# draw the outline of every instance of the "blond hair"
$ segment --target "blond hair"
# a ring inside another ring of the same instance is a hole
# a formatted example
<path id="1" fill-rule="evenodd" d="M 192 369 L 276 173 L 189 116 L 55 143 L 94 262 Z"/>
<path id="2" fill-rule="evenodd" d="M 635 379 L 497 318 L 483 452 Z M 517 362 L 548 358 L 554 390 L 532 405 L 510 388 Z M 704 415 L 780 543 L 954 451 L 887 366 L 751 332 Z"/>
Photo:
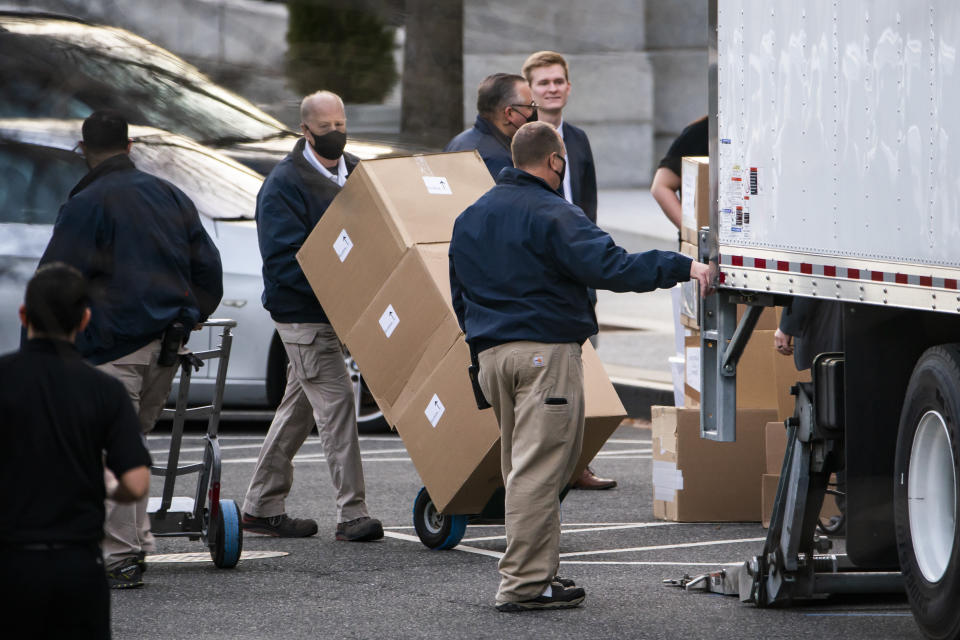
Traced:
<path id="1" fill-rule="evenodd" d="M 524 63 L 522 69 L 522 74 L 530 85 L 532 78 L 532 70 L 537 68 L 555 65 L 562 66 L 565 77 L 569 82 L 569 72 L 567 63 L 563 56 L 557 52 L 545 50 L 531 54 Z"/>

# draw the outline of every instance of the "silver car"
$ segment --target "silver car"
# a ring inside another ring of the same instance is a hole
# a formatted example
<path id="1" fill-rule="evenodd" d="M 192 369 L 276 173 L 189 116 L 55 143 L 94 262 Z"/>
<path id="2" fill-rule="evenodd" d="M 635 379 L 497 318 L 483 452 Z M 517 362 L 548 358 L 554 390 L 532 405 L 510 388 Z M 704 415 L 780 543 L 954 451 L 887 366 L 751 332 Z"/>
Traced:
<path id="1" fill-rule="evenodd" d="M 251 408 L 275 406 L 282 395 L 286 378 L 286 357 L 269 314 L 261 307 L 262 277 L 254 216 L 256 196 L 263 179 L 261 175 L 222 154 L 182 136 L 149 127 L 131 126 L 130 134 L 134 141 L 130 156 L 138 168 L 176 184 L 195 202 L 204 226 L 220 250 L 224 274 L 224 297 L 214 316 L 232 318 L 238 322 L 223 401 L 226 407 Z M 0 353 L 17 349 L 21 332 L 16 309 L 22 302 L 24 288 L 50 238 L 59 208 L 72 188 L 88 171 L 84 160 L 75 152 L 82 120 L 38 119 L 0 119 Z M 365 430 L 383 427 L 383 418 L 356 368 L 348 357 L 357 400 L 358 421 Z M 192 377 L 191 400 L 198 402 L 210 399 L 216 370 L 207 366 Z M 208 329 L 192 335 L 189 346 L 208 349 L 213 338 Z"/>

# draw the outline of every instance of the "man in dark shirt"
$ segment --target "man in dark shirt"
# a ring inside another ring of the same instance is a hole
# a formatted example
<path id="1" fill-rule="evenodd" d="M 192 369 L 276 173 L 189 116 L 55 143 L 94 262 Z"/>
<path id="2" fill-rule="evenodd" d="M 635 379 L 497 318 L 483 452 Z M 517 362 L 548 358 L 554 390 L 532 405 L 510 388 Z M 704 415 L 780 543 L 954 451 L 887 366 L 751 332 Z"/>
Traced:
<path id="1" fill-rule="evenodd" d="M 6 637 L 110 638 L 109 593 L 100 550 L 105 509 L 104 463 L 117 476 L 118 486 L 110 497 L 117 502 L 130 502 L 146 495 L 149 485 L 149 455 L 144 445 L 137 416 L 121 382 L 85 363 L 72 342 L 91 320 L 85 281 L 77 270 L 57 262 L 41 268 L 28 284 L 20 316 L 27 329 L 27 339 L 20 351 L 0 357 L 0 487 L 0 613 Z"/>
<path id="2" fill-rule="evenodd" d="M 651 193 L 669 220 L 679 230 L 682 224 L 682 208 L 678 193 L 681 189 L 682 169 L 682 158 L 688 156 L 709 156 L 709 146 L 708 117 L 704 116 L 687 126 L 673 142 L 664 158 L 660 161 L 651 185 Z"/>
<path id="3" fill-rule="evenodd" d="M 444 151 L 477 150 L 495 180 L 502 169 L 513 166 L 509 144 L 518 129 L 526 123 L 538 119 L 538 111 L 529 85 L 522 76 L 503 73 L 498 73 L 489 76 L 482 81 L 478 89 L 477 106 L 478 113 L 474 126 L 457 135 L 445 146 Z"/>
<path id="4" fill-rule="evenodd" d="M 122 381 L 138 412 L 143 432 L 151 431 L 168 395 L 176 372 L 176 353 L 168 352 L 169 361 L 161 357 L 162 341 L 173 351 L 180 348 L 191 330 L 215 311 L 222 295 L 222 269 L 218 250 L 203 227 L 193 202 L 180 190 L 168 182 L 137 169 L 129 157 L 131 145 L 126 120 L 118 113 L 104 110 L 93 113 L 83 122 L 81 145 L 90 171 L 76 186 L 58 214 L 51 239 L 39 264 L 60 261 L 76 267 L 90 283 L 92 318 L 85 330 L 78 335 L 77 346 L 83 358 Z M 104 560 L 112 588 L 142 587 L 142 560 L 155 547 L 147 515 L 147 499 L 131 504 L 117 504 L 108 500 L 103 542 Z"/>
<path id="5" fill-rule="evenodd" d="M 512 141 L 514 167 L 502 170 L 495 186 L 456 219 L 449 251 L 452 302 L 457 318 L 480 362 L 479 386 L 496 413 L 501 432 L 501 465 L 505 488 L 506 550 L 499 564 L 501 579 L 495 608 L 507 612 L 574 607 L 584 600 L 584 590 L 558 577 L 560 524 L 558 495 L 571 478 L 582 446 L 584 414 L 581 344 L 598 329 L 587 287 L 642 292 L 697 277 L 704 292 L 710 289 L 708 266 L 676 253 L 657 251 L 629 254 L 557 192 L 564 175 L 565 149 L 556 128 L 546 123 L 531 123 L 521 128 Z"/>

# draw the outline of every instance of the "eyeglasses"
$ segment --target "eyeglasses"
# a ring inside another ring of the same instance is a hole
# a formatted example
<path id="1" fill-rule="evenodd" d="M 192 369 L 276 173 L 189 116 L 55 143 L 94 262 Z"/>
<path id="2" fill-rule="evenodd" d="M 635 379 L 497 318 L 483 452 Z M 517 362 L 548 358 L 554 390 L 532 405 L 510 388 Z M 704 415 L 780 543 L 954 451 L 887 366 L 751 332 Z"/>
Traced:
<path id="1" fill-rule="evenodd" d="M 535 111 L 539 106 L 536 102 L 532 102 L 528 104 L 508 104 L 507 106 L 514 108 L 521 107 L 534 109 Z"/>

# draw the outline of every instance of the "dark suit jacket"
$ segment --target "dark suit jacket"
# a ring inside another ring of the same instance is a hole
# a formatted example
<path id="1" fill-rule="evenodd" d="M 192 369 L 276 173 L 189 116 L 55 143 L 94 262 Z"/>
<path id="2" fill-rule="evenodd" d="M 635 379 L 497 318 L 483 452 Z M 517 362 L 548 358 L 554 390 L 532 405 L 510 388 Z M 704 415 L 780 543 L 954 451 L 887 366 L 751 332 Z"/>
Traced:
<path id="1" fill-rule="evenodd" d="M 595 166 L 589 141 L 585 132 L 581 129 L 563 121 L 562 131 L 567 153 L 567 160 L 570 166 L 570 178 L 573 203 L 581 208 L 590 220 L 595 223 L 597 219 L 597 188 Z"/>

